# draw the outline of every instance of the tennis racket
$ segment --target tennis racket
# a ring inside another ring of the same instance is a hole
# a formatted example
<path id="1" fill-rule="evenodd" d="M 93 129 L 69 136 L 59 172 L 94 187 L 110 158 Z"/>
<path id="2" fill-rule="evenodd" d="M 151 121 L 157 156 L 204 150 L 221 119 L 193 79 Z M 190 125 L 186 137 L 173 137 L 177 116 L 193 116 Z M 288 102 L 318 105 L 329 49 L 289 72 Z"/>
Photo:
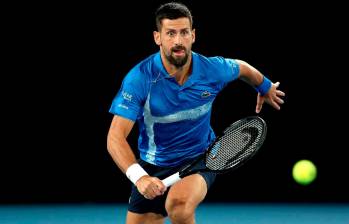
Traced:
<path id="1" fill-rule="evenodd" d="M 223 134 L 217 137 L 209 146 L 206 151 L 193 162 L 185 166 L 178 172 L 162 180 L 162 181 L 167 188 L 186 176 L 202 171 L 210 171 L 218 173 L 224 173 L 239 167 L 256 154 L 262 145 L 265 139 L 267 130 L 266 122 L 260 116 L 249 116 L 236 121 L 224 130 Z"/>

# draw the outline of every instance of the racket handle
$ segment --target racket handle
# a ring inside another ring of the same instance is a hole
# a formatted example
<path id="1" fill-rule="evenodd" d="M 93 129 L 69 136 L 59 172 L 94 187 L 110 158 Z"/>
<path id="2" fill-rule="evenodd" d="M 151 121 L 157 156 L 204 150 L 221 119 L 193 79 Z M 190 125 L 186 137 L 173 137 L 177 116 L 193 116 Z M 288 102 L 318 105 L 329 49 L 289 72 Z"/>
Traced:
<path id="1" fill-rule="evenodd" d="M 171 186 L 172 185 L 178 181 L 181 180 L 180 175 L 179 177 L 179 172 L 176 173 L 162 180 L 163 184 L 167 187 Z"/>

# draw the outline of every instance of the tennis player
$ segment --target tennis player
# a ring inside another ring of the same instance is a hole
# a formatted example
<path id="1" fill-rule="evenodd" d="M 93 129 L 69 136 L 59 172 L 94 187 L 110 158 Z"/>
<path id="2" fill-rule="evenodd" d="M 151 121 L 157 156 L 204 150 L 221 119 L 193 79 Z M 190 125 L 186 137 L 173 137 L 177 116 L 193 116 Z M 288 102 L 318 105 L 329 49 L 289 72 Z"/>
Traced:
<path id="1" fill-rule="evenodd" d="M 114 114 L 109 131 L 107 141 L 108 151 L 117 165 L 126 175 L 132 183 L 132 188 L 126 221 L 128 224 L 149 223 L 164 223 L 164 219 L 168 216 L 172 223 L 195 223 L 195 210 L 205 197 L 215 178 L 215 174 L 208 172 L 203 172 L 187 176 L 167 189 L 161 180 L 177 171 L 185 164 L 191 161 L 204 152 L 207 147 L 215 139 L 215 134 L 210 125 L 210 119 L 213 101 L 219 92 L 229 83 L 240 78 L 257 90 L 257 98 L 256 113 L 260 112 L 263 104 L 267 103 L 278 110 L 283 102 L 284 92 L 278 90 L 279 82 L 274 83 L 255 68 L 241 60 L 219 57 L 207 57 L 192 51 L 192 45 L 195 41 L 195 32 L 191 12 L 185 5 L 178 3 L 167 3 L 160 6 L 156 12 L 156 20 L 157 30 L 153 34 L 155 42 L 159 47 L 159 51 L 151 55 L 132 68 L 125 77 L 119 90 L 110 107 L 110 112 Z M 138 121 L 139 132 L 138 149 L 140 154 L 138 160 L 126 139 L 134 125 Z"/>

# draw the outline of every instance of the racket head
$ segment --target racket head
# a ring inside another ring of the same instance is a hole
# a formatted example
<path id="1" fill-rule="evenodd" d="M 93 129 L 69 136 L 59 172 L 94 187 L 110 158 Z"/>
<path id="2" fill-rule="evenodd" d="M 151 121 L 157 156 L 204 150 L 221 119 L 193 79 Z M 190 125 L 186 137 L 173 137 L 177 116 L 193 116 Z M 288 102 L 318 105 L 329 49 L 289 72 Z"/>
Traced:
<path id="1" fill-rule="evenodd" d="M 250 116 L 241 119 L 235 122 L 225 129 L 222 135 L 216 138 L 215 140 L 209 147 L 205 154 L 205 162 L 206 168 L 213 172 L 222 173 L 229 171 L 238 167 L 242 165 L 251 158 L 255 155 L 262 145 L 266 137 L 267 130 L 267 126 L 265 121 L 261 117 L 257 116 Z"/>

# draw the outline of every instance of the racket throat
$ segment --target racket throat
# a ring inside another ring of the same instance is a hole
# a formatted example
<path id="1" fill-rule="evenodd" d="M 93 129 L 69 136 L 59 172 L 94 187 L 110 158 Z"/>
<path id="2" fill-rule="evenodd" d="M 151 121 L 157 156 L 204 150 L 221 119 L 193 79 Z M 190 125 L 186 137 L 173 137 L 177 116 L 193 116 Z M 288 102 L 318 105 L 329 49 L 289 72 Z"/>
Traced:
<path id="1" fill-rule="evenodd" d="M 167 187 L 171 186 L 172 185 L 180 180 L 181 180 L 181 178 L 179 172 L 176 173 L 162 180 L 163 184 Z"/>

